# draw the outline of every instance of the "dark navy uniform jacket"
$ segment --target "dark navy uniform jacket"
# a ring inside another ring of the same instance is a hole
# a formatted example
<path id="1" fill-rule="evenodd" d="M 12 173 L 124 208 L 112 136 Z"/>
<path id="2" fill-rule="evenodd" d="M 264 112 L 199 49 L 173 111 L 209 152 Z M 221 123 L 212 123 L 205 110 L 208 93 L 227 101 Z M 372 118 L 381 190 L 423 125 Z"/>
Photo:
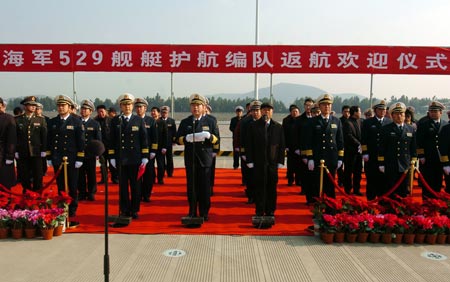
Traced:
<path id="1" fill-rule="evenodd" d="M 111 149 L 109 149 L 108 154 L 110 159 L 116 159 L 118 164 L 125 165 L 140 165 L 142 158 L 148 158 L 149 150 L 146 130 L 144 120 L 136 115 L 132 114 L 127 124 L 123 120 L 121 115 L 114 117 L 111 123 Z"/>
<path id="2" fill-rule="evenodd" d="M 384 117 L 381 124 L 376 117 L 374 117 L 364 120 L 362 125 L 361 136 L 362 155 L 366 155 L 365 154 L 369 155 L 369 162 L 377 162 L 378 153 L 380 145 L 381 137 L 381 130 L 382 126 L 386 125 L 392 122 L 392 120 L 388 118 Z"/>
<path id="3" fill-rule="evenodd" d="M 157 128 L 157 124 L 154 118 L 153 118 L 149 116 L 145 116 L 143 119 L 145 124 L 145 126 L 147 133 L 147 137 L 149 148 L 149 152 L 157 153 L 156 152 L 159 148 L 158 146 L 159 142 Z"/>
<path id="4" fill-rule="evenodd" d="M 440 145 L 439 138 L 439 134 L 442 129 L 448 123 L 441 119 L 438 128 L 435 124 L 434 120 L 429 119 L 419 124 L 418 125 L 416 133 L 417 147 L 417 152 L 418 158 L 425 158 L 427 162 L 435 164 L 440 164 L 440 155 L 439 151 Z"/>
<path id="5" fill-rule="evenodd" d="M 102 135 L 100 123 L 95 120 L 91 118 L 89 118 L 83 125 L 83 120 L 82 122 L 84 129 L 85 145 L 86 145 L 93 140 L 97 140 L 102 141 Z M 95 156 L 91 156 L 86 152 L 85 156 L 91 158 L 91 159 L 96 157 Z"/>
<path id="6" fill-rule="evenodd" d="M 47 147 L 47 156 L 52 162 L 55 167 L 57 167 L 63 162 L 62 157 L 67 156 L 69 164 L 73 164 L 77 161 L 83 162 L 84 157 L 84 149 L 85 145 L 84 136 L 84 132 L 82 122 L 78 116 L 69 115 L 65 121 L 58 115 L 50 120 L 47 127 L 48 128 Z"/>
<path id="7" fill-rule="evenodd" d="M 213 159 L 212 155 L 213 151 L 213 145 L 218 143 L 220 138 L 218 129 L 217 124 L 211 117 L 207 116 L 202 116 L 200 120 L 196 122 L 194 127 L 194 119 L 193 115 L 191 115 L 181 121 L 179 128 L 177 132 L 177 136 L 176 140 L 179 145 L 185 145 L 184 156 L 185 166 L 192 166 L 193 160 L 193 151 L 195 145 L 195 156 L 198 161 L 202 167 L 211 167 Z M 193 133 L 194 131 L 197 133 L 204 131 L 208 131 L 211 135 L 210 139 L 207 139 L 203 142 L 186 142 L 186 135 Z"/>

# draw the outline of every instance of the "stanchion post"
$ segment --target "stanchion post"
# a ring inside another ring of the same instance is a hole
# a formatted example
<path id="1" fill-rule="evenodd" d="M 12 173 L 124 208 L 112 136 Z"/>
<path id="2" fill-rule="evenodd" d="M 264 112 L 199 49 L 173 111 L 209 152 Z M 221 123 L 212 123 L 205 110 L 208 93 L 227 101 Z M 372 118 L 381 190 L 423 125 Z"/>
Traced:
<path id="1" fill-rule="evenodd" d="M 411 161 L 410 174 L 410 184 L 409 182 L 410 188 L 410 195 L 413 196 L 414 177 L 415 169 L 415 161 L 413 160 Z"/>
<path id="2" fill-rule="evenodd" d="M 64 187 L 66 194 L 69 194 L 68 179 L 67 164 L 68 166 L 68 158 L 69 157 L 65 156 L 61 159 L 63 159 L 63 163 L 64 177 Z M 70 222 L 69 215 L 67 212 L 66 223 L 67 228 L 70 228 Z"/>
<path id="3" fill-rule="evenodd" d="M 319 195 L 321 199 L 323 195 L 323 181 L 324 169 L 324 165 L 325 161 L 324 160 L 320 160 L 320 184 L 319 188 L 320 186 Z"/>

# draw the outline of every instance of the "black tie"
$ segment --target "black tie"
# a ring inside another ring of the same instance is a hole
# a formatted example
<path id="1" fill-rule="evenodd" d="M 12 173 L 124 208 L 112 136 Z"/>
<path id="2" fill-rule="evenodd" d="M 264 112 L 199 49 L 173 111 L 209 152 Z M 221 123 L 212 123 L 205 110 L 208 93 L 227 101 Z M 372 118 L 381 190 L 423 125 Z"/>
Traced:
<path id="1" fill-rule="evenodd" d="M 404 126 L 399 126 L 400 133 L 401 131 L 402 133 L 403 127 Z"/>
<path id="2" fill-rule="evenodd" d="M 124 116 L 123 117 L 123 122 L 125 126 L 128 124 L 129 118 Z"/>
<path id="3" fill-rule="evenodd" d="M 328 118 L 324 118 L 324 122 L 326 126 L 328 123 Z"/>

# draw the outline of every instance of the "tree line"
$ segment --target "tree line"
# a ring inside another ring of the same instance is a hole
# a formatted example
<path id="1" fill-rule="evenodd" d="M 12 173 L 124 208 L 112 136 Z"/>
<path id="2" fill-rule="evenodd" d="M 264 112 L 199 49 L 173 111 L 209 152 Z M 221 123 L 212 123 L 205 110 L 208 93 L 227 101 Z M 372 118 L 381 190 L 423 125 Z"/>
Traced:
<path id="1" fill-rule="evenodd" d="M 390 99 L 386 99 L 388 104 L 395 102 L 403 102 L 405 105 L 414 107 L 417 115 L 423 115 L 427 112 L 428 105 L 431 101 L 436 100 L 436 97 L 428 98 L 417 98 L 404 95 L 400 97 L 391 96 Z M 235 107 L 239 105 L 244 107 L 252 98 L 229 99 L 221 97 L 210 97 L 210 104 L 214 112 L 234 112 Z M 343 105 L 350 105 L 348 106 L 358 105 L 364 111 L 370 107 L 371 103 L 369 98 L 361 99 L 357 96 L 350 98 L 343 99 L 335 95 L 334 100 L 333 109 L 339 113 Z M 150 106 L 148 107 L 160 107 L 164 105 L 171 106 L 171 98 L 164 99 L 157 92 L 154 97 L 145 97 Z M 174 99 L 174 112 L 190 112 L 189 101 L 189 97 L 178 97 Z M 38 97 L 38 101 L 43 105 L 45 111 L 52 111 L 56 110 L 54 98 L 46 96 L 47 97 Z M 96 98 L 93 102 L 95 106 L 102 104 L 108 107 L 118 107 L 117 103 L 109 98 L 104 99 Z M 274 112 L 288 112 L 289 105 L 285 105 L 282 101 L 274 99 L 273 103 L 274 107 Z M 9 98 L 7 106 L 7 110 L 12 112 L 15 107 L 19 106 L 23 98 Z M 302 106 L 304 102 L 308 97 L 301 97 L 292 102 L 302 110 Z M 443 99 L 438 100 L 445 105 L 450 105 L 450 99 L 447 98 Z M 261 102 L 269 102 L 269 98 L 262 98 Z M 372 105 L 376 103 L 379 99 L 372 99 Z"/>

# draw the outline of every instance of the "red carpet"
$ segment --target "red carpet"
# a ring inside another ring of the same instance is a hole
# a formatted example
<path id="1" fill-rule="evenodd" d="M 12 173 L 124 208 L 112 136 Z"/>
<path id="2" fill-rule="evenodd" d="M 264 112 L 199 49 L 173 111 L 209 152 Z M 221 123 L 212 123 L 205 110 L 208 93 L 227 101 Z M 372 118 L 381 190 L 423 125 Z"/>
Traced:
<path id="1" fill-rule="evenodd" d="M 143 234 L 211 234 L 234 235 L 281 235 L 285 236 L 304 235 L 313 235 L 305 230 L 312 222 L 311 213 L 305 204 L 305 197 L 299 195 L 300 187 L 288 187 L 284 169 L 280 170 L 280 182 L 278 188 L 278 205 L 276 213 L 276 223 L 271 229 L 255 229 L 251 223 L 251 218 L 254 213 L 254 204 L 246 204 L 246 198 L 244 192 L 244 186 L 241 186 L 240 170 L 226 169 L 216 169 L 216 181 L 209 218 L 200 228 L 186 228 L 181 223 L 181 217 L 186 215 L 188 211 L 185 182 L 185 172 L 184 168 L 175 169 L 174 177 L 165 179 L 165 185 L 155 184 L 153 190 L 150 203 L 141 202 L 141 209 L 138 220 L 133 220 L 129 226 L 122 228 L 109 228 L 110 233 Z M 79 202 L 77 216 L 72 219 L 80 222 L 80 227 L 68 230 L 69 233 L 102 233 L 104 229 L 104 185 L 98 185 L 98 190 L 95 202 L 83 201 Z M 118 184 L 109 184 L 109 215 L 118 215 Z M 53 173 L 51 168 L 44 182 L 48 182 Z"/>

